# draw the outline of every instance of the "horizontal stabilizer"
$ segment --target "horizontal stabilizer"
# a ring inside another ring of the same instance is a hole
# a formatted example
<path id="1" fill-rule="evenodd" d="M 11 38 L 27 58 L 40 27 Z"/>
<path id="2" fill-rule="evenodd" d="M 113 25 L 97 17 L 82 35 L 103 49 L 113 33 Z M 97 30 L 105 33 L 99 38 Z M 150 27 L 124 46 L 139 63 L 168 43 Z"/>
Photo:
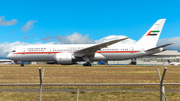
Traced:
<path id="1" fill-rule="evenodd" d="M 161 48 L 174 44 L 172 43 L 168 44 L 167 44 L 153 48 L 147 50 L 144 52 L 150 51 Z"/>

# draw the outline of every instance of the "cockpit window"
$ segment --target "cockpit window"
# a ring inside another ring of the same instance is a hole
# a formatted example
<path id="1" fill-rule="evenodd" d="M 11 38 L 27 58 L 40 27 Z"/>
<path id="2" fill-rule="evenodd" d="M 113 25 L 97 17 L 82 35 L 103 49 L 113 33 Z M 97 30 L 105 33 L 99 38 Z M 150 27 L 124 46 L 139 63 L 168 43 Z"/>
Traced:
<path id="1" fill-rule="evenodd" d="M 11 52 L 16 52 L 16 50 L 12 50 Z"/>

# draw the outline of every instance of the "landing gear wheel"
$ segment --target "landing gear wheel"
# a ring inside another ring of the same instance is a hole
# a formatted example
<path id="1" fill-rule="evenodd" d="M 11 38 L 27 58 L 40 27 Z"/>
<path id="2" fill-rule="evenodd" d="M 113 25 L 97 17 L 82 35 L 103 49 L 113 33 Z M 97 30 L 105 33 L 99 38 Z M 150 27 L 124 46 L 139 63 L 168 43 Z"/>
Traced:
<path id="1" fill-rule="evenodd" d="M 83 66 L 86 66 L 86 63 L 84 63 Z"/>
<path id="2" fill-rule="evenodd" d="M 87 66 L 91 66 L 91 65 L 88 61 Z"/>
<path id="3" fill-rule="evenodd" d="M 91 63 L 87 62 L 88 63 L 84 63 L 83 66 L 91 66 Z"/>
<path id="4" fill-rule="evenodd" d="M 25 65 L 23 64 L 19 65 L 22 67 Z"/>

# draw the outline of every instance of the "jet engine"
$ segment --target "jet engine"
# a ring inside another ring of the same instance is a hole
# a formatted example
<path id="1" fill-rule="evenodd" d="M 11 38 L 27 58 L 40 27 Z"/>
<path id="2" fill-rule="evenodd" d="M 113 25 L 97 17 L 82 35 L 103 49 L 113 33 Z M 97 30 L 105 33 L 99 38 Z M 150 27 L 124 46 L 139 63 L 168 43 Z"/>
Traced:
<path id="1" fill-rule="evenodd" d="M 160 50 L 158 51 L 164 51 L 164 48 L 162 47 L 158 49 Z"/>
<path id="2" fill-rule="evenodd" d="M 59 64 L 67 65 L 74 64 L 75 64 L 75 58 L 73 54 L 71 53 L 57 53 L 57 54 L 53 56 L 55 57 L 53 57 L 55 61 Z"/>

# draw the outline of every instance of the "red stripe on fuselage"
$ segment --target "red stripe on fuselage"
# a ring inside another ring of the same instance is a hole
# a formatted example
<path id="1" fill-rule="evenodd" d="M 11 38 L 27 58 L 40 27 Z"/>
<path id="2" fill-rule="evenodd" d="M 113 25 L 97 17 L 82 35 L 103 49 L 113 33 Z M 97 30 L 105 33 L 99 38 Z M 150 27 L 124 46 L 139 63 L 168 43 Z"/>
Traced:
<path id="1" fill-rule="evenodd" d="M 96 53 L 135 53 L 140 51 L 96 51 Z"/>
<path id="2" fill-rule="evenodd" d="M 12 54 L 52 54 L 63 53 L 61 52 L 19 52 L 15 53 Z M 140 51 L 97 51 L 94 53 L 135 53 Z M 73 52 L 69 52 L 67 53 L 71 53 Z"/>
<path id="3" fill-rule="evenodd" d="M 60 52 L 19 52 L 15 53 L 12 54 L 51 54 L 62 53 Z"/>

